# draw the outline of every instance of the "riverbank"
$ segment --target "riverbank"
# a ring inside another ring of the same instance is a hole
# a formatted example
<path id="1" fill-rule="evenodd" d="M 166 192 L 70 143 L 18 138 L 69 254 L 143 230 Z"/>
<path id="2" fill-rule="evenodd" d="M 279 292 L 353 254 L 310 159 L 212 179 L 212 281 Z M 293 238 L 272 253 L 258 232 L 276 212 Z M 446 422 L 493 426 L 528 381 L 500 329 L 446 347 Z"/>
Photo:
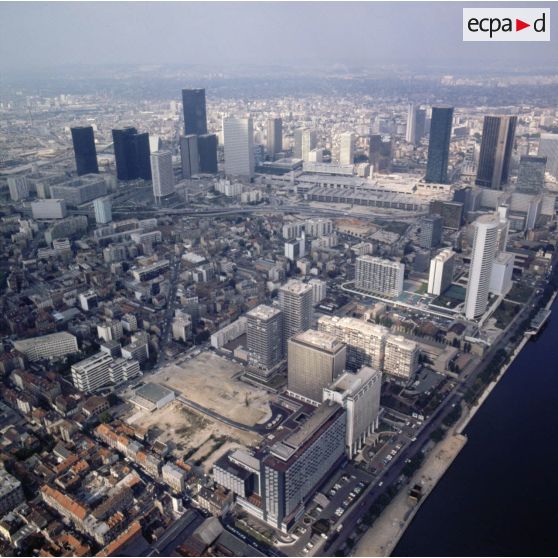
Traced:
<path id="1" fill-rule="evenodd" d="M 412 479 L 397 495 L 394 499 L 385 509 L 369 530 L 361 538 L 353 555 L 358 556 L 389 556 L 393 551 L 407 528 L 426 499 L 446 472 L 465 445 L 467 438 L 462 433 L 506 373 L 531 338 L 525 332 L 515 348 L 507 363 L 502 366 L 496 378 L 486 386 L 482 394 L 471 408 L 467 410 L 456 424 L 448 430 L 444 439 L 436 445 Z M 423 496 L 419 503 L 412 502 L 408 496 L 409 488 L 417 484 L 423 485 Z M 550 309 L 558 295 L 556 290 L 544 307 Z"/>
<path id="2" fill-rule="evenodd" d="M 361 539 L 354 554 L 356 556 L 389 556 L 399 541 L 404 532 L 406 527 L 412 520 L 429 494 L 451 465 L 466 443 L 466 437 L 460 434 L 456 434 L 447 437 L 435 446 L 434 450 L 430 453 L 421 467 L 406 486 L 397 495 Z M 417 484 L 421 485 L 423 489 L 423 496 L 417 503 L 409 498 L 409 488 Z"/>

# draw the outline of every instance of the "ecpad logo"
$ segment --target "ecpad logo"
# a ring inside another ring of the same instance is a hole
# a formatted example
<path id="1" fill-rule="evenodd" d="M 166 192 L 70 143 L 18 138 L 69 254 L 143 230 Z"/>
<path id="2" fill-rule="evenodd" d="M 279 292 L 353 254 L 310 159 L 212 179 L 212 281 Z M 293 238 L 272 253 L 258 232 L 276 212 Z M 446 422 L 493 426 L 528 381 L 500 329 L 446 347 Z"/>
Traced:
<path id="1" fill-rule="evenodd" d="M 473 41 L 511 41 L 515 42 L 542 41 L 550 41 L 550 8 L 515 8 L 463 8 L 463 40 L 468 42 Z"/>

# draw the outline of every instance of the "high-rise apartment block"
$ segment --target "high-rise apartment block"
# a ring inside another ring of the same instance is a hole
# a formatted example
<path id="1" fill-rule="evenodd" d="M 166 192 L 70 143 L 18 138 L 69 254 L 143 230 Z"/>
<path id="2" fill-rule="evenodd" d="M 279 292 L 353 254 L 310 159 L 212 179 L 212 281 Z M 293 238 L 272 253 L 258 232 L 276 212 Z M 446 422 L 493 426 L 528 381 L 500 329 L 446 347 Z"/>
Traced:
<path id="1" fill-rule="evenodd" d="M 283 151 L 282 142 L 282 118 L 269 118 L 267 121 L 267 150 L 268 154 L 272 159 L 279 153 Z"/>
<path id="2" fill-rule="evenodd" d="M 363 367 L 356 373 L 345 372 L 328 387 L 323 390 L 324 401 L 331 401 L 337 403 L 345 409 L 347 422 L 346 431 L 346 450 L 348 456 L 351 460 L 363 446 L 367 438 L 377 428 L 379 420 L 382 375 L 379 370 L 368 367 Z"/>
<path id="3" fill-rule="evenodd" d="M 450 249 L 444 249 L 431 260 L 430 265 L 428 285 L 428 293 L 434 295 L 438 296 L 448 289 L 452 282 L 453 278 L 455 262 L 455 253 Z"/>
<path id="4" fill-rule="evenodd" d="M 386 337 L 384 352 L 384 362 L 383 369 L 385 373 L 404 380 L 407 380 L 412 377 L 419 367 L 419 356 L 420 352 L 416 343 L 402 336 L 390 335 Z"/>
<path id="5" fill-rule="evenodd" d="M 72 127 L 71 132 L 77 172 L 78 176 L 99 172 L 96 149 L 95 144 L 93 127 L 90 126 Z"/>
<path id="6" fill-rule="evenodd" d="M 223 119 L 224 146 L 225 162 L 225 174 L 229 176 L 242 178 L 250 180 L 254 176 L 255 166 L 253 136 L 253 122 L 251 117 L 244 118 L 228 117 Z"/>
<path id="7" fill-rule="evenodd" d="M 283 328 L 284 350 L 286 350 L 288 339 L 297 333 L 305 331 L 311 327 L 313 312 L 312 300 L 313 302 L 312 286 L 301 281 L 292 279 L 279 288 L 279 306 L 283 314 Z"/>
<path id="8" fill-rule="evenodd" d="M 13 201 L 21 201 L 29 196 L 29 183 L 26 177 L 22 176 L 16 176 L 12 177 L 8 177 L 8 185 L 10 196 Z"/>
<path id="9" fill-rule="evenodd" d="M 406 137 L 405 135 L 406 142 L 415 145 L 419 144 L 422 137 L 423 137 L 425 130 L 425 125 L 426 111 L 417 107 L 415 104 L 409 104 L 408 107 L 406 131 Z"/>
<path id="10" fill-rule="evenodd" d="M 340 135 L 340 153 L 339 160 L 340 164 L 347 164 L 352 165 L 354 161 L 355 135 L 351 132 L 347 132 Z"/>
<path id="11" fill-rule="evenodd" d="M 110 198 L 96 198 L 93 204 L 94 208 L 95 218 L 97 224 L 106 224 L 112 222 L 112 203 Z"/>
<path id="12" fill-rule="evenodd" d="M 498 244 L 498 233 L 500 221 L 497 215 L 483 215 L 474 222 L 474 238 L 465 303 L 465 316 L 469 319 L 474 319 L 483 314 L 487 305 L 492 267 Z"/>
<path id="13" fill-rule="evenodd" d="M 338 340 L 336 336 L 320 331 L 308 330 L 291 337 L 288 342 L 288 392 L 293 396 L 315 405 L 319 404 L 322 400 L 322 390 L 331 384 L 345 369 L 346 361 L 346 346 Z"/>
<path id="14" fill-rule="evenodd" d="M 396 297 L 400 295 L 403 291 L 403 284 L 405 267 L 404 263 L 396 262 L 373 256 L 366 255 L 357 258 L 356 265 L 355 286 L 365 291 L 383 296 Z"/>
<path id="15" fill-rule="evenodd" d="M 71 366 L 72 380 L 75 387 L 81 391 L 86 392 L 90 392 L 109 384 L 116 384 L 134 378 L 140 374 L 139 362 L 135 360 L 115 359 L 109 354 L 103 351 L 101 351 Z"/>
<path id="16" fill-rule="evenodd" d="M 153 193 L 155 198 L 158 199 L 169 196 L 174 193 L 174 176 L 172 162 L 172 155 L 170 151 L 158 151 L 151 154 L 151 161 L 153 188 Z"/>
<path id="17" fill-rule="evenodd" d="M 431 121 L 426 176 L 426 181 L 436 183 L 447 183 L 448 179 L 447 173 L 453 116 L 453 108 L 449 108 L 433 107 Z"/>
<path id="18" fill-rule="evenodd" d="M 419 246 L 423 248 L 430 249 L 439 245 L 442 239 L 442 231 L 443 225 L 442 216 L 434 214 L 426 216 L 421 219 L 420 225 Z"/>
<path id="19" fill-rule="evenodd" d="M 250 366 L 257 370 L 260 375 L 268 376 L 278 364 L 282 361 L 284 356 L 283 345 L 283 313 L 277 308 L 265 305 L 260 305 L 246 314 L 246 325 L 247 345 Z"/>
<path id="20" fill-rule="evenodd" d="M 206 104 L 205 89 L 183 89 L 182 94 L 184 121 L 185 136 L 192 134 L 197 135 L 207 134 L 207 127 Z"/>
<path id="21" fill-rule="evenodd" d="M 189 178 L 193 175 L 200 173 L 199 165 L 198 136 L 191 134 L 187 136 L 181 136 L 179 142 L 181 160 L 182 174 L 182 178 Z"/>
<path id="22" fill-rule="evenodd" d="M 475 183 L 480 186 L 495 189 L 502 189 L 502 185 L 508 182 L 511 157 L 515 139 L 515 132 L 517 120 L 517 116 L 485 116 L 483 126 L 482 139 L 476 179 Z"/>

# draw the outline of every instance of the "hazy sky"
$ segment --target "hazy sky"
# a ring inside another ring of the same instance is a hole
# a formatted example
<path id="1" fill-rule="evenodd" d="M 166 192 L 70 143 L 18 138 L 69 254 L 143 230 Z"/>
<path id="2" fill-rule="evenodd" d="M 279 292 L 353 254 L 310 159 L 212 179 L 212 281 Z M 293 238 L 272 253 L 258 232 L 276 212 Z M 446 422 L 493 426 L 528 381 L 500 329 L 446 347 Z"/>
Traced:
<path id="1" fill-rule="evenodd" d="M 377 63 L 381 61 L 443 63 L 477 62 L 481 66 L 488 62 L 501 61 L 503 65 L 558 64 L 558 43 L 556 30 L 550 43 L 462 43 L 462 6 L 529 6 L 525 3 L 393 2 L 116 2 L 0 2 L 0 67 L 4 69 L 22 69 L 80 63 L 187 64 L 193 63 L 212 64 L 228 63 L 285 64 Z M 536 6 L 551 6 L 551 16 L 558 17 L 558 2 L 535 2 Z"/>

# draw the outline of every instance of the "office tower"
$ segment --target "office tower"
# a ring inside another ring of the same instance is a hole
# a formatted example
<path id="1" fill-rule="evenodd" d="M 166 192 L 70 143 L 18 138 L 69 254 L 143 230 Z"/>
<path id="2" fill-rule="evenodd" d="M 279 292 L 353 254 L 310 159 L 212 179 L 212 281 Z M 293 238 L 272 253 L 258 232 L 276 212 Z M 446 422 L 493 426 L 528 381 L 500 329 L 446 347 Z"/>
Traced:
<path id="1" fill-rule="evenodd" d="M 489 292 L 498 296 L 505 296 L 511 289 L 513 284 L 512 279 L 515 256 L 514 254 L 506 252 L 499 252 L 496 256 L 493 262 L 490 278 Z"/>
<path id="2" fill-rule="evenodd" d="M 282 144 L 282 118 L 269 118 L 267 121 L 267 151 L 269 156 L 274 159 L 276 154 L 280 153 L 283 149 Z"/>
<path id="3" fill-rule="evenodd" d="M 288 342 L 288 390 L 290 394 L 312 404 L 319 404 L 322 400 L 322 390 L 343 372 L 346 362 L 346 347 L 333 334 L 312 330 L 306 330 L 291 337 Z"/>
<path id="4" fill-rule="evenodd" d="M 19 201 L 24 199 L 29 196 L 29 183 L 26 177 L 22 176 L 15 176 L 13 177 L 8 177 L 8 185 L 11 199 L 14 201 Z"/>
<path id="5" fill-rule="evenodd" d="M 207 134 L 207 125 L 206 108 L 205 89 L 183 89 L 182 92 L 184 123 L 185 135 L 200 135 Z"/>
<path id="6" fill-rule="evenodd" d="M 370 164 L 373 166 L 373 171 L 376 172 L 389 169 L 391 158 L 391 139 L 385 142 L 380 134 L 370 135 L 369 142 L 369 152 L 368 156 Z"/>
<path id="7" fill-rule="evenodd" d="M 77 206 L 91 201 L 107 194 L 107 186 L 105 180 L 97 174 L 89 174 L 51 186 L 50 193 L 52 199 L 60 199 L 65 200 L 66 204 L 70 206 Z"/>
<path id="8" fill-rule="evenodd" d="M 273 369 L 278 364 L 283 360 L 283 316 L 281 311 L 277 308 L 265 305 L 259 305 L 246 314 L 247 321 L 246 324 L 247 346 L 249 357 L 249 362 L 251 366 L 259 370 L 263 376 L 267 376 Z"/>
<path id="9" fill-rule="evenodd" d="M 419 247 L 430 249 L 439 245 L 442 239 L 442 226 L 443 224 L 441 216 L 436 214 L 426 216 L 421 219 L 419 241 Z"/>
<path id="10" fill-rule="evenodd" d="M 496 254 L 500 221 L 496 215 L 483 215 L 474 222 L 474 238 L 465 303 L 465 317 L 471 320 L 483 314 L 487 306 L 491 272 L 494 259 Z"/>
<path id="11" fill-rule="evenodd" d="M 346 451 L 348 456 L 351 460 L 363 446 L 368 436 L 373 433 L 379 421 L 382 375 L 379 370 L 368 367 L 363 367 L 356 373 L 345 372 L 330 386 L 323 389 L 323 400 L 337 403 L 346 410 Z"/>
<path id="12" fill-rule="evenodd" d="M 426 182 L 443 183 L 447 183 L 448 179 L 447 175 L 449 154 L 449 148 L 452 128 L 453 108 L 447 108 L 433 107 L 431 121 L 426 176 Z"/>
<path id="13" fill-rule="evenodd" d="M 297 333 L 305 331 L 311 327 L 312 317 L 312 286 L 301 281 L 292 279 L 279 288 L 279 306 L 283 314 L 283 328 L 284 350 L 286 350 L 288 339 Z"/>
<path id="14" fill-rule="evenodd" d="M 99 173 L 96 149 L 95 145 L 93 128 L 91 126 L 71 127 L 71 133 L 78 177 L 85 174 L 95 173 Z"/>
<path id="15" fill-rule="evenodd" d="M 386 339 L 384 350 L 384 362 L 383 371 L 397 378 L 409 380 L 419 367 L 419 349 L 417 343 L 407 339 L 402 336 L 388 335 Z"/>
<path id="16" fill-rule="evenodd" d="M 98 224 L 104 224 L 112 222 L 112 203 L 110 198 L 96 198 L 93 202 L 96 222 Z"/>
<path id="17" fill-rule="evenodd" d="M 352 132 L 348 132 L 340 135 L 340 155 L 339 160 L 340 164 L 354 164 L 354 152 L 355 136 Z"/>
<path id="18" fill-rule="evenodd" d="M 484 116 L 482 139 L 476 181 L 477 185 L 494 189 L 502 189 L 502 185 L 508 183 L 510 162 L 515 138 L 515 131 L 517 120 L 517 116 Z"/>
<path id="19" fill-rule="evenodd" d="M 541 194 L 544 188 L 545 170 L 547 160 L 547 156 L 521 156 L 518 173 L 517 186 L 518 191 L 530 194 Z"/>
<path id="20" fill-rule="evenodd" d="M 191 176 L 199 173 L 198 136 L 192 134 L 187 136 L 181 136 L 179 142 L 182 171 L 182 178 L 190 178 Z"/>
<path id="21" fill-rule="evenodd" d="M 455 253 L 449 249 L 444 249 L 431 260 L 430 265 L 428 285 L 428 293 L 438 296 L 442 294 L 451 284 L 453 279 L 455 260 Z"/>
<path id="22" fill-rule="evenodd" d="M 218 140 L 217 135 L 213 134 L 198 135 L 199 172 L 204 173 L 218 173 L 218 165 L 217 152 Z"/>
<path id="23" fill-rule="evenodd" d="M 352 370 L 356 370 L 364 365 L 379 369 L 383 369 L 385 339 L 388 334 L 388 330 L 382 326 L 351 317 L 321 316 L 318 320 L 318 330 L 332 334 L 347 346 L 347 367 Z"/>
<path id="24" fill-rule="evenodd" d="M 408 107 L 407 119 L 406 132 L 406 142 L 415 145 L 419 142 L 422 135 L 422 132 L 419 131 L 420 122 L 418 122 L 419 118 L 419 110 L 414 104 L 409 104 Z M 422 128 L 424 128 L 424 123 L 425 111 L 420 111 L 422 114 Z"/>
<path id="25" fill-rule="evenodd" d="M 58 332 L 41 336 L 17 340 L 13 342 L 14 349 L 26 356 L 29 361 L 34 362 L 38 360 L 45 359 L 59 358 L 71 354 L 78 352 L 77 338 L 73 335 L 67 332 Z"/>
<path id="26" fill-rule="evenodd" d="M 168 196 L 174 193 L 174 176 L 172 164 L 172 155 L 170 151 L 159 151 L 151 154 L 151 162 L 153 178 L 153 193 L 155 198 L 157 199 Z"/>
<path id="27" fill-rule="evenodd" d="M 418 144 L 425 134 L 426 130 L 426 109 L 417 109 L 415 119 L 415 138 L 414 145 Z"/>
<path id="28" fill-rule="evenodd" d="M 355 286 L 362 290 L 384 296 L 393 297 L 399 296 L 403 290 L 403 284 L 405 265 L 399 262 L 395 262 L 377 257 L 366 255 L 357 258 L 356 263 Z"/>
<path id="29" fill-rule="evenodd" d="M 558 134 L 545 133 L 541 133 L 538 151 L 538 156 L 547 158 L 546 170 L 549 174 L 558 179 Z"/>
<path id="30" fill-rule="evenodd" d="M 311 130 L 307 129 L 302 132 L 301 137 L 301 157 L 305 162 L 309 161 L 309 154 L 312 150 L 316 148 L 317 142 L 317 134 L 315 130 Z"/>
<path id="31" fill-rule="evenodd" d="M 251 179 L 253 177 L 255 168 L 253 136 L 253 122 L 251 117 L 242 118 L 230 117 L 225 117 L 223 121 L 224 144 L 225 166 L 225 174 L 229 176 Z"/>
<path id="32" fill-rule="evenodd" d="M 146 180 L 151 180 L 151 174 L 149 138 L 149 133 L 137 133 L 136 129 L 132 127 L 128 127 L 123 129 L 112 129 L 117 176 L 119 180 L 131 180 L 140 178 Z"/>
<path id="33" fill-rule="evenodd" d="M 442 227 L 454 230 L 459 230 L 463 222 L 463 212 L 464 206 L 463 202 L 435 200 L 430 202 L 429 209 L 429 215 L 440 215 L 442 219 Z"/>
<path id="34" fill-rule="evenodd" d="M 303 514 L 304 508 L 310 501 L 320 485 L 339 465 L 345 453 L 346 431 L 346 411 L 337 404 L 328 402 L 321 405 L 299 428 L 271 447 L 268 454 L 262 459 L 260 489 L 263 520 L 286 533 Z M 253 514 L 255 508 L 253 503 L 251 509 Z"/>

